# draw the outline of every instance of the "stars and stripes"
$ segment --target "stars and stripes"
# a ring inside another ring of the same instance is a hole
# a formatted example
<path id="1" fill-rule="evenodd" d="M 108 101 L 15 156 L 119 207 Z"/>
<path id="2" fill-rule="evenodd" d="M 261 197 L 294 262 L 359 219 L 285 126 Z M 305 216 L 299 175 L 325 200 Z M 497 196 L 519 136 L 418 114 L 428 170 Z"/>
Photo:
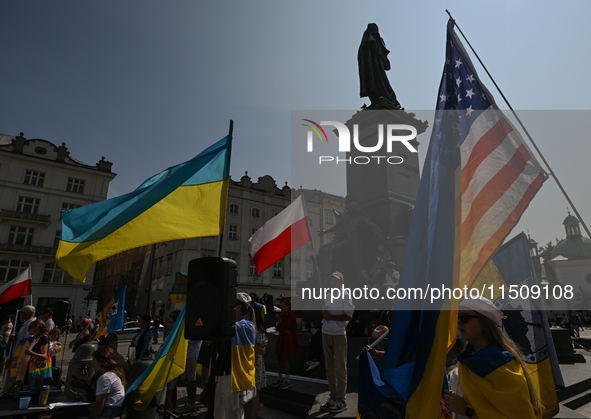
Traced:
<path id="1" fill-rule="evenodd" d="M 469 286 L 486 262 L 494 253 L 516 223 L 546 178 L 546 174 L 534 157 L 513 125 L 497 107 L 492 96 L 480 81 L 466 52 L 452 28 L 448 28 L 446 59 L 437 105 L 438 117 L 442 122 L 435 125 L 436 137 L 441 141 L 444 153 L 456 152 L 453 164 L 456 171 L 456 227 L 459 234 L 459 248 L 455 258 L 459 264 L 459 286 Z"/>
<path id="2" fill-rule="evenodd" d="M 447 36 L 446 62 L 438 94 L 434 126 L 424 165 L 409 234 L 399 288 L 426 287 L 469 288 L 485 265 L 498 249 L 544 182 L 546 175 L 513 126 L 495 104 L 494 99 L 481 82 L 450 21 Z M 386 416 L 415 419 L 445 416 L 440 403 L 444 387 L 444 374 L 448 349 L 454 343 L 457 329 L 457 312 L 452 301 L 441 298 L 430 303 L 423 300 L 399 300 L 392 316 L 392 327 L 396 328 L 398 338 L 389 340 L 381 366 L 381 378 L 396 394 L 390 401 L 394 413 Z M 368 403 L 364 407 L 375 412 L 382 404 Z"/>

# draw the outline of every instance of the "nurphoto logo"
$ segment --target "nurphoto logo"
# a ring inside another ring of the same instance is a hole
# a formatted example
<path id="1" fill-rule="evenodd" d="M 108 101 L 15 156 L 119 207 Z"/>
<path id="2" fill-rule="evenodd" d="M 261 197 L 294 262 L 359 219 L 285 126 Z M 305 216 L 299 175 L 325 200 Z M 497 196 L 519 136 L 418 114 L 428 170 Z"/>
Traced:
<path id="1" fill-rule="evenodd" d="M 393 142 L 400 142 L 412 153 L 416 153 L 419 151 L 409 142 L 417 137 L 417 131 L 415 127 L 405 124 L 378 124 L 377 133 L 377 143 L 374 145 L 361 145 L 359 138 L 359 128 L 358 124 L 353 124 L 353 144 L 356 150 L 362 153 L 372 154 L 370 155 L 358 155 L 354 157 L 345 158 L 341 158 L 337 156 L 319 156 L 319 164 L 334 162 L 337 164 L 340 162 L 352 164 L 368 164 L 372 162 L 379 164 L 383 162 L 390 164 L 399 164 L 403 163 L 403 158 L 398 155 L 374 155 L 382 150 L 385 142 L 386 146 L 386 153 L 391 154 L 393 150 Z M 301 124 L 311 129 L 311 131 L 307 131 L 307 152 L 313 152 L 313 148 L 314 132 L 319 139 L 321 143 L 326 142 L 328 145 L 328 138 L 323 127 L 329 125 L 336 128 L 338 137 L 338 146 L 339 152 L 344 153 L 351 152 L 351 135 L 348 127 L 343 123 L 336 121 L 321 121 L 320 124 L 308 119 L 302 119 L 310 124 Z M 410 134 L 402 134 L 406 132 Z"/>

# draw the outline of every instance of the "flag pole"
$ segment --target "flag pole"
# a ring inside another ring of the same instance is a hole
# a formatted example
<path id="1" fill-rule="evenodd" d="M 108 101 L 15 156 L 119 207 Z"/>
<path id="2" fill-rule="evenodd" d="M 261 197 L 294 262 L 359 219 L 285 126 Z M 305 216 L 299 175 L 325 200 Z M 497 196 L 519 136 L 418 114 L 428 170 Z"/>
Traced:
<path id="1" fill-rule="evenodd" d="M 220 221 L 222 221 L 221 235 L 218 237 L 220 237 L 218 253 L 218 257 L 222 257 L 222 252 L 223 240 L 225 232 L 225 225 L 226 217 L 224 214 L 224 218 Z M 234 122 L 232 118 L 230 121 L 229 127 L 229 131 L 228 136 L 232 136 L 233 132 L 233 128 Z M 226 208 L 227 206 L 227 201 L 226 203 Z M 225 210 L 224 213 L 225 215 Z"/>
<path id="2" fill-rule="evenodd" d="M 30 305 L 33 306 L 32 289 L 32 268 L 30 263 L 29 268 L 29 274 L 30 278 L 27 278 L 31 280 L 31 288 L 30 301 Z"/>
<path id="3" fill-rule="evenodd" d="M 445 10 L 453 24 L 458 30 L 467 43 L 474 54 L 500 94 L 507 105 L 537 152 L 548 169 L 549 175 L 553 177 L 556 183 L 575 213 L 590 239 L 591 237 L 591 233 L 580 214 L 571 200 L 566 191 L 563 187 L 557 176 L 553 171 L 533 139 L 507 99 L 486 67 L 454 19 L 448 9 Z"/>

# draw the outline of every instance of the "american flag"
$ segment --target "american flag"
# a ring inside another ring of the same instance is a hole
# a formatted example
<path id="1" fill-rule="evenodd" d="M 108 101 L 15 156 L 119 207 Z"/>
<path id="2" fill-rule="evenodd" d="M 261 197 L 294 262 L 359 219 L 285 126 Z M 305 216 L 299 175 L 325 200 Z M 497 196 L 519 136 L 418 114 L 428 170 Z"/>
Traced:
<path id="1" fill-rule="evenodd" d="M 455 207 L 456 245 L 455 263 L 459 262 L 459 287 L 469 286 L 515 225 L 547 177 L 545 172 L 530 151 L 519 133 L 497 106 L 492 96 L 479 78 L 450 21 L 448 25 L 446 59 L 437 104 L 437 115 L 434 131 L 441 144 L 444 160 L 453 150 L 456 175 L 456 203 Z"/>
<path id="2" fill-rule="evenodd" d="M 498 249 L 542 185 L 547 176 L 526 146 L 518 132 L 496 105 L 492 96 L 480 81 L 470 60 L 450 22 L 447 35 L 446 61 L 438 95 L 434 126 L 426 156 L 410 229 L 399 288 L 417 287 L 424 289 L 470 287 L 482 269 Z M 443 297 L 430 302 L 419 299 L 397 300 L 390 327 L 396 329 L 396 339 L 389 340 L 380 368 L 380 377 L 371 376 L 363 385 L 385 382 L 396 392 L 389 402 L 397 414 L 388 413 L 373 397 L 359 397 L 360 411 L 378 413 L 383 417 L 404 417 L 412 419 L 433 418 L 442 415 L 440 403 L 444 382 L 447 349 L 455 341 L 457 326 L 457 313 L 450 301 Z M 360 365 L 360 377 L 368 377 L 367 371 L 372 365 Z M 376 384 L 374 393 L 380 391 Z"/>

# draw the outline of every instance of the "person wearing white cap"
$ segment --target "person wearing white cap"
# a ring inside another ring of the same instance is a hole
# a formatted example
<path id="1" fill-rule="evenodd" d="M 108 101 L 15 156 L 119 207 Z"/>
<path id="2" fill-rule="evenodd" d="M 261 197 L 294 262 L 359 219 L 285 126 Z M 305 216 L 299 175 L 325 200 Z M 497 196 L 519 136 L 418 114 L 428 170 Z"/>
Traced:
<path id="1" fill-rule="evenodd" d="M 458 306 L 458 329 L 466 345 L 465 349 L 458 357 L 458 366 L 450 375 L 450 390 L 445 391 L 444 401 L 447 409 L 455 413 L 455 419 L 462 418 L 482 419 L 496 417 L 523 419 L 538 419 L 542 417 L 542 408 L 539 397 L 527 369 L 515 344 L 502 331 L 498 324 L 504 317 L 502 312 L 487 298 L 466 298 Z"/>
<path id="2" fill-rule="evenodd" d="M 343 292 L 339 298 L 334 300 L 328 295 L 323 308 L 322 333 L 322 340 L 325 360 L 326 374 L 331 396 L 319 409 L 327 410 L 333 413 L 338 413 L 347 409 L 346 401 L 347 377 L 347 345 L 346 326 L 352 318 L 355 307 L 352 303 L 350 294 L 345 296 Z M 343 290 L 344 280 L 343 273 L 335 272 L 331 276 L 331 287 Z"/>

